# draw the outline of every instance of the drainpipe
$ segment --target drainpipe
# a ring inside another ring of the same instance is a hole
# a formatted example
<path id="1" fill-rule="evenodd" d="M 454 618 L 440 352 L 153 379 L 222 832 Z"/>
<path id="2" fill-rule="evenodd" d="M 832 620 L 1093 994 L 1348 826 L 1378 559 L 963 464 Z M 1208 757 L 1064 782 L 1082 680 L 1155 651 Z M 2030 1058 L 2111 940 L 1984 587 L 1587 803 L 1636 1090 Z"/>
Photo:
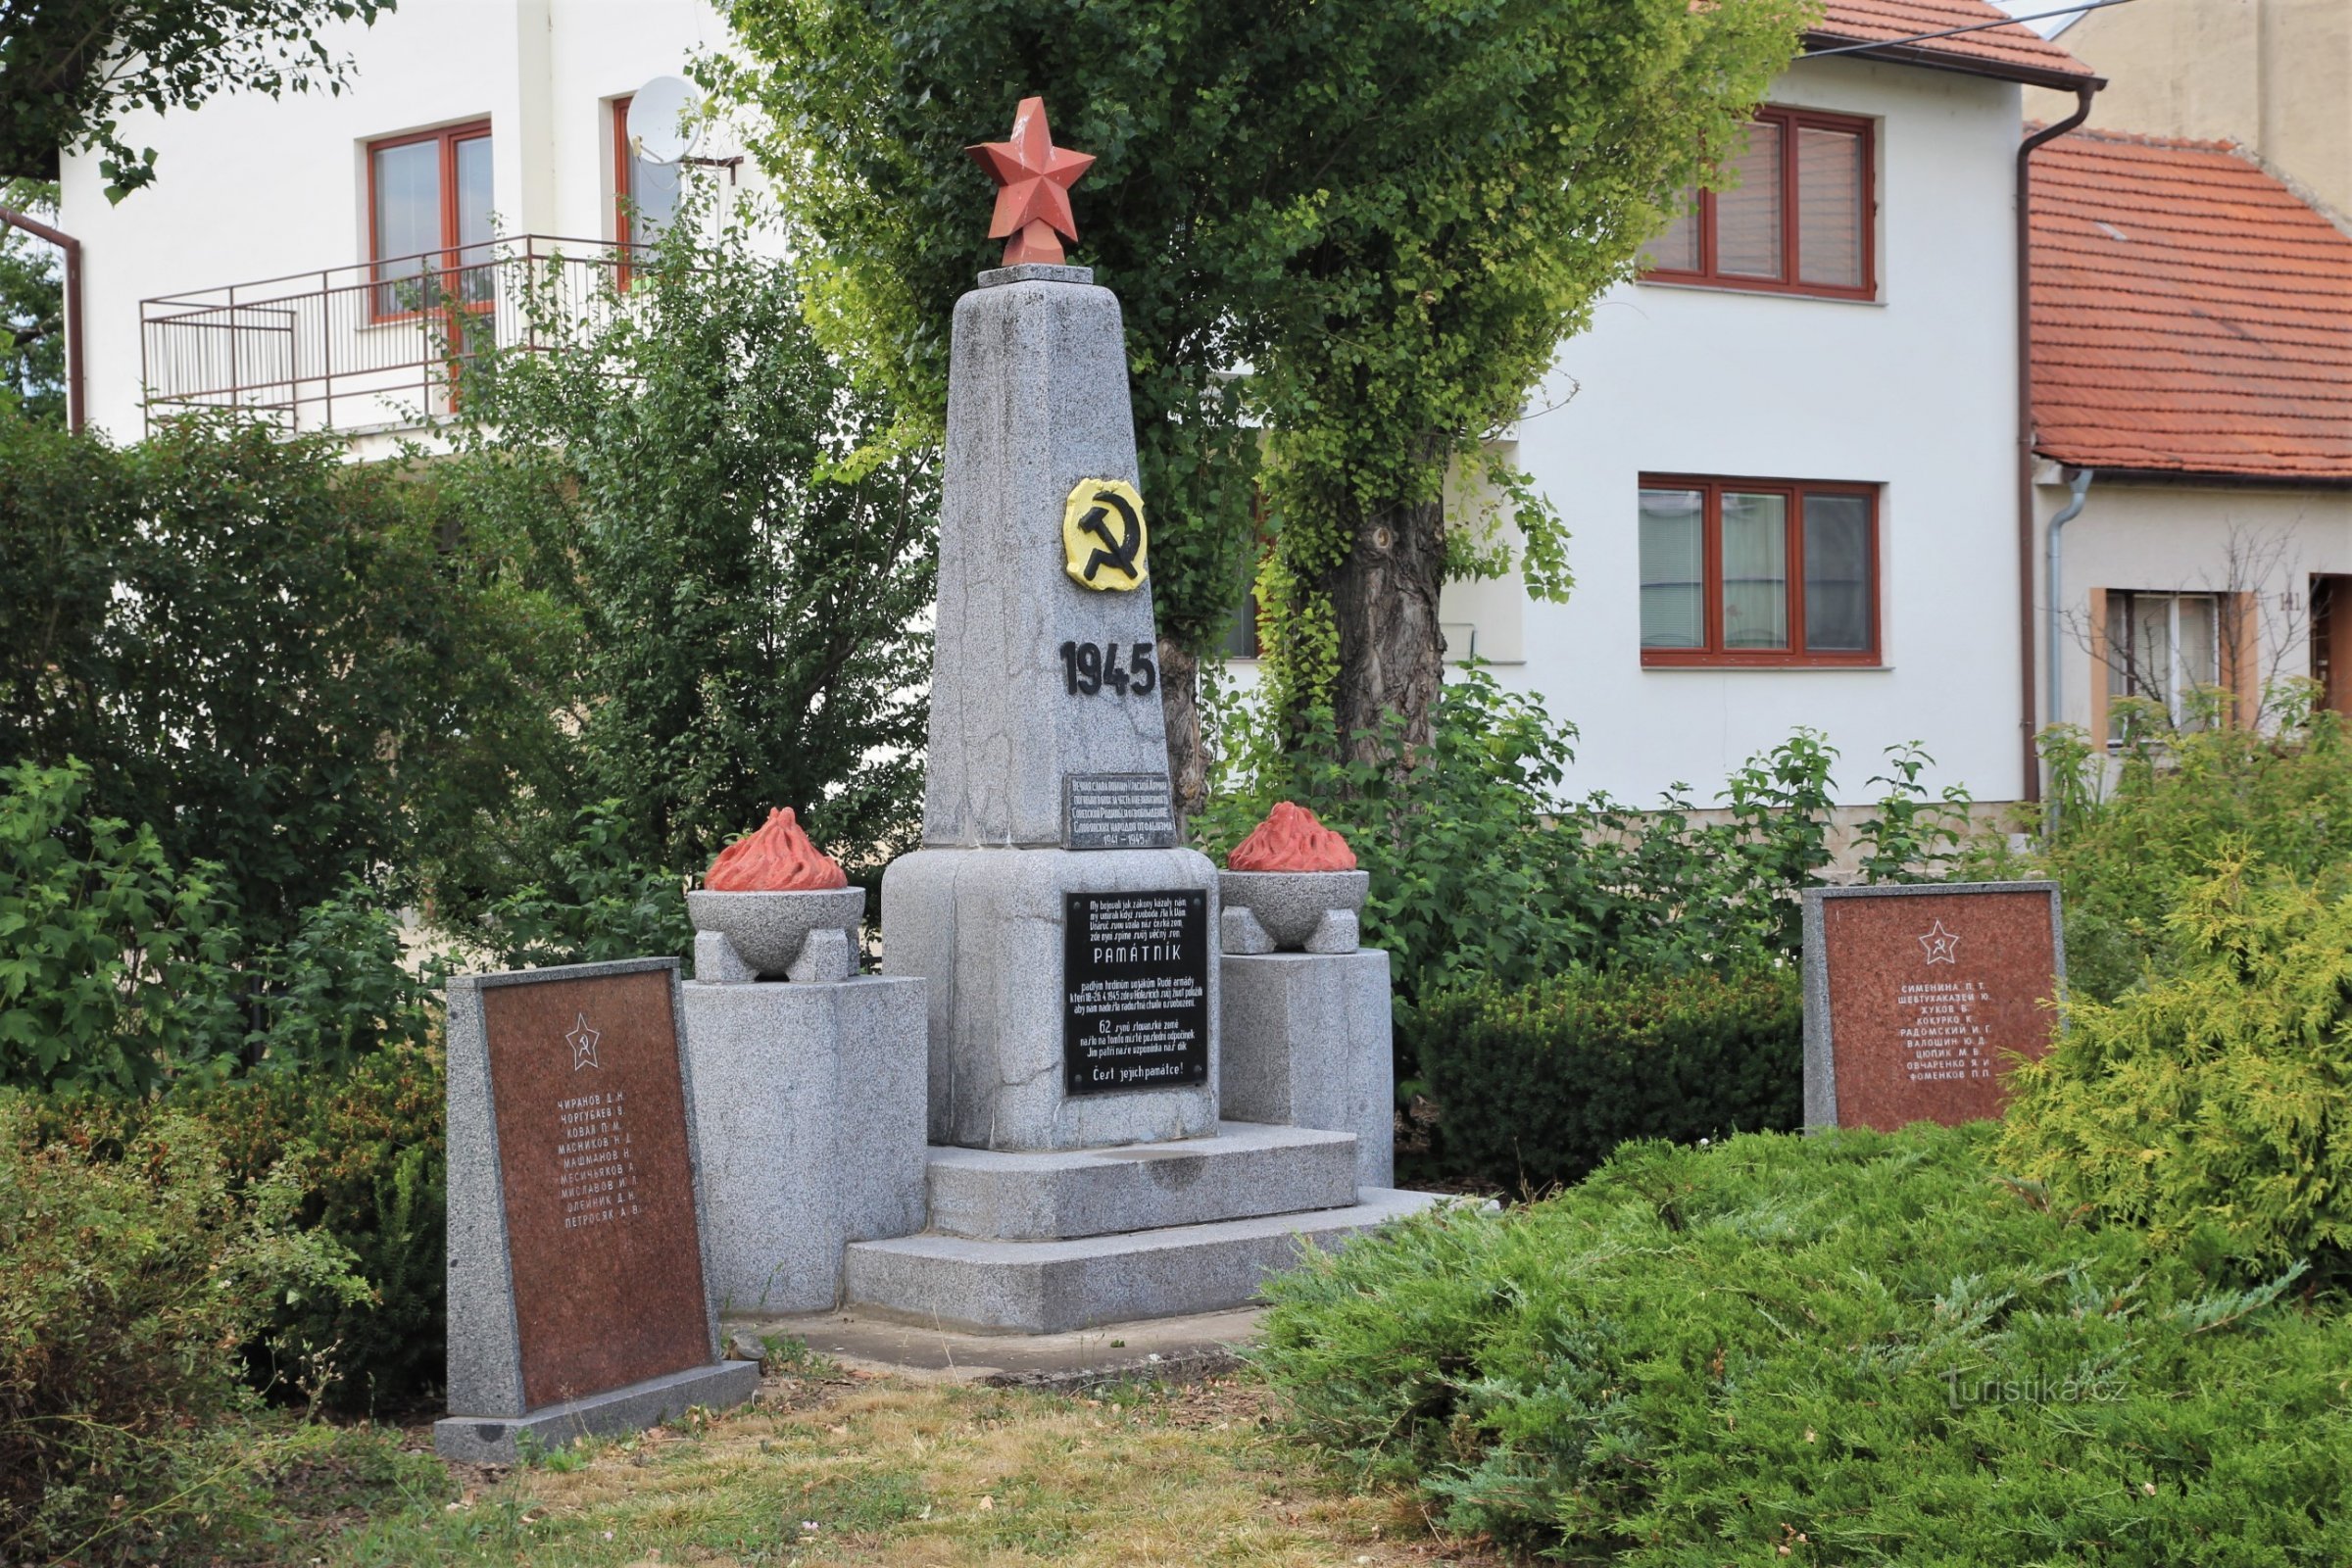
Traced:
<path id="1" fill-rule="evenodd" d="M 2101 82 L 2091 81 L 2078 86 L 2078 107 L 2072 115 L 2025 139 L 2017 153 L 2015 234 L 2017 421 L 2017 532 L 2021 671 L 2021 746 L 2024 801 L 2037 801 L 2041 797 L 2039 757 L 2035 743 L 2034 587 L 2034 503 L 2033 482 L 2034 433 L 2031 342 L 2031 242 L 2030 157 L 2039 147 L 2084 122 Z"/>
<path id="2" fill-rule="evenodd" d="M 2071 480 L 2071 500 L 2051 518 L 2046 531 L 2045 583 L 2047 598 L 2044 628 L 2046 711 L 2049 722 L 2057 722 L 2062 710 L 2063 684 L 2058 647 L 2061 626 L 2063 598 L 2061 535 L 2063 528 L 2082 511 L 2095 470 L 2085 467 L 2076 469 Z"/>
<path id="3" fill-rule="evenodd" d="M 84 427 L 84 383 L 80 275 L 80 242 L 59 230 L 16 211 L 0 207 L 0 222 L 61 247 L 64 259 L 64 299 L 67 341 L 67 389 L 69 429 L 78 434 Z"/>

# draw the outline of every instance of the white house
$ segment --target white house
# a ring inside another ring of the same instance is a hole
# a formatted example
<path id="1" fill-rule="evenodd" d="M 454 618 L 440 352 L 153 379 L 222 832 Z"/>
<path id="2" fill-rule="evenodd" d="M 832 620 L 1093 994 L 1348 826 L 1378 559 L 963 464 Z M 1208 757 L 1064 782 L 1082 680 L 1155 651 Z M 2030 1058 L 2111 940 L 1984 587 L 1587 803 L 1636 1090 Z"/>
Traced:
<path id="1" fill-rule="evenodd" d="M 1514 580 L 1455 586 L 1443 612 L 1456 656 L 1473 652 L 1583 731 L 1573 787 L 1645 802 L 1677 780 L 1710 795 L 1734 764 L 1807 725 L 1842 749 L 1841 798 L 1859 802 L 1883 747 L 1916 739 L 1982 800 L 2012 800 L 2031 787 L 2024 758 L 2032 727 L 2021 539 L 2018 164 L 2021 85 L 2090 89 L 2088 70 L 1982 0 L 1832 0 L 1801 58 L 1776 84 L 1742 160 L 1743 180 L 1656 244 L 1650 271 L 1609 293 L 1589 331 L 1568 342 L 1515 432 L 1519 458 L 1566 514 L 1579 587 L 1566 606 L 1531 603 Z M 702 0 L 410 0 L 373 29 L 331 36 L 359 59 L 357 87 L 339 98 L 230 99 L 123 130 L 162 149 L 157 186 L 109 209 L 90 160 L 66 161 L 63 226 L 83 241 L 91 419 L 121 440 L 141 433 L 147 403 L 242 401 L 294 424 L 366 432 L 433 413 L 441 355 L 418 318 L 508 323 L 512 313 L 464 314 L 507 286 L 485 244 L 493 235 L 625 239 L 620 194 L 660 208 L 659 172 L 628 158 L 618 117 L 636 86 L 725 41 L 723 24 Z M 603 268 L 593 244 L 565 250 L 569 270 Z M 750 166 L 703 168 L 699 177 L 755 180 Z M 464 247 L 457 268 L 405 258 Z"/>
<path id="2" fill-rule="evenodd" d="M 2015 800 L 2028 790 L 2025 649 L 2021 646 L 2017 174 L 2023 83 L 2091 87 L 2097 80 L 2056 46 L 2016 25 L 1923 42 L 1891 60 L 1837 47 L 1998 20 L 1981 0 L 1832 0 L 1810 48 L 1776 83 L 1742 165 L 1743 181 L 1651 248 L 1652 270 L 1606 295 L 1589 331 L 1567 342 L 1517 430 L 1519 458 L 1566 516 L 1577 587 L 1565 606 L 1530 602 L 1509 583 L 1455 585 L 1441 609 L 1457 652 L 1467 629 L 1506 684 L 1538 693 L 1583 735 L 1571 785 L 1643 802 L 1678 779 L 1709 798 L 1732 767 L 1803 725 L 1841 750 L 1839 798 L 1860 803 L 1885 746 L 1917 740 L 1936 759 L 1932 784 L 1960 781 L 1982 801 Z"/>
<path id="3" fill-rule="evenodd" d="M 515 284 L 518 268 L 492 262 L 492 237 L 535 236 L 531 250 L 563 250 L 576 285 L 627 232 L 617 190 L 651 213 L 673 199 L 674 171 L 629 159 L 620 125 L 630 95 L 652 77 L 682 73 L 691 54 L 725 43 L 728 29 L 707 0 L 407 0 L 370 29 L 348 24 L 324 30 L 323 43 L 356 59 L 357 81 L 341 95 L 218 97 L 196 112 L 125 117 L 124 136 L 159 149 L 156 183 L 110 207 L 94 157 L 64 160 L 60 226 L 82 242 L 88 420 L 118 440 L 137 439 L 145 427 L 150 388 L 162 405 L 238 402 L 303 427 L 361 432 L 411 423 L 446 396 L 434 305 L 453 299 L 459 312 Z M 698 177 L 756 185 L 757 167 L 749 162 L 701 166 Z M 421 256 L 459 246 L 456 267 L 429 266 Z"/>

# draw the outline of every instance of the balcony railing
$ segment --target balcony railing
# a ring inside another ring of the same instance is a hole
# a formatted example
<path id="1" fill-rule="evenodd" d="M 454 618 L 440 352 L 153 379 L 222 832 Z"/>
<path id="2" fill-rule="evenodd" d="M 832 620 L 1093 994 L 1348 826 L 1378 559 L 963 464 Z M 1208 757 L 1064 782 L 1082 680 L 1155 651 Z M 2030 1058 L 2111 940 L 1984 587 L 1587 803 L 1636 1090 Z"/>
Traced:
<path id="1" fill-rule="evenodd" d="M 142 375 L 147 422 L 199 409 L 237 409 L 294 431 L 360 433 L 420 428 L 449 416 L 461 398 L 466 363 L 483 348 L 542 350 L 550 325 L 592 326 L 627 307 L 631 246 L 525 234 L 464 249 L 438 251 L 142 300 Z"/>

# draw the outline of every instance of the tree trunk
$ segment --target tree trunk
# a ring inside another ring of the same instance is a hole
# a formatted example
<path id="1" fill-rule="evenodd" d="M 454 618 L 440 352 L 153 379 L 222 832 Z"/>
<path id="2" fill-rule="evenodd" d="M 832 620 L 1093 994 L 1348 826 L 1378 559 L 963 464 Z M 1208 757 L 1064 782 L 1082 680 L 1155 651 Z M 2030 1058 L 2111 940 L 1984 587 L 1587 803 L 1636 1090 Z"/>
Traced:
<path id="1" fill-rule="evenodd" d="M 1163 635 L 1157 643 L 1159 680 L 1165 721 L 1174 806 L 1180 838 L 1189 819 L 1200 810 L 1205 801 L 1205 765 L 1198 684 L 1200 662 L 1196 654 Z"/>
<path id="2" fill-rule="evenodd" d="M 1443 679 L 1445 642 L 1438 618 L 1445 556 L 1443 502 L 1436 500 L 1375 507 L 1360 519 L 1351 550 L 1318 584 L 1328 596 L 1338 634 L 1338 668 L 1332 695 L 1342 750 L 1348 760 L 1382 761 L 1378 743 L 1384 714 L 1395 711 L 1403 717 L 1402 739 L 1409 752 L 1425 747 L 1432 737 L 1432 712 Z"/>

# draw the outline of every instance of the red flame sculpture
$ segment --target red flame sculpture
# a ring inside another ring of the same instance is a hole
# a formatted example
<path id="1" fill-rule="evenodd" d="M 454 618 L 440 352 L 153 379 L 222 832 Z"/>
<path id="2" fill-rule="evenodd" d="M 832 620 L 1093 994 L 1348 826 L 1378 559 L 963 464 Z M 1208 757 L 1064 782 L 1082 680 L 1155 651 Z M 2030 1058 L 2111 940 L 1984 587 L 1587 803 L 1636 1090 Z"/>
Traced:
<path id="1" fill-rule="evenodd" d="M 818 851 L 798 823 L 794 809 L 787 808 L 771 810 L 763 826 L 720 851 L 704 877 L 706 889 L 717 892 L 824 891 L 845 888 L 847 877 L 839 863 Z"/>
<path id="2" fill-rule="evenodd" d="M 1268 817 L 1229 854 L 1228 868 L 1235 871 L 1343 871 L 1355 869 L 1357 861 L 1342 835 L 1324 826 L 1310 810 L 1290 802 L 1276 804 Z"/>

